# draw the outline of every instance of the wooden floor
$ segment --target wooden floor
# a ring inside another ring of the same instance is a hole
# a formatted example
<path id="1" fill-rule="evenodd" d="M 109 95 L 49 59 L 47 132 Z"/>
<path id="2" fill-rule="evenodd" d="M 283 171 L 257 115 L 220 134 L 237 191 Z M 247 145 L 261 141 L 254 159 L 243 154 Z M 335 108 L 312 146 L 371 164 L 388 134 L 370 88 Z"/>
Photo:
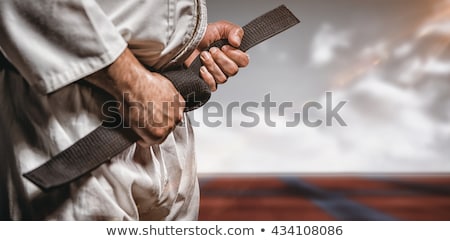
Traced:
<path id="1" fill-rule="evenodd" d="M 238 177 L 200 178 L 201 192 L 201 199 L 199 220 L 213 220 L 217 221 L 234 220 L 294 220 L 298 221 L 305 220 L 410 220 L 443 220 L 450 221 L 450 176 L 430 177 L 307 177 L 289 176 L 279 177 L 274 176 L 270 177 Z"/>

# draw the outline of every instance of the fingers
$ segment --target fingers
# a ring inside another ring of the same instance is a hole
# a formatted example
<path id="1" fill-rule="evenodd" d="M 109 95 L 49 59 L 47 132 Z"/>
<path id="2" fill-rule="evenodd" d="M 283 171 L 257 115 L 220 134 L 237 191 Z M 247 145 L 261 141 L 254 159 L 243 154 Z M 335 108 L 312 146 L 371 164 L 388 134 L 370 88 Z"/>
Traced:
<path id="1" fill-rule="evenodd" d="M 242 28 L 238 26 L 231 23 L 227 23 L 227 28 L 224 29 L 229 29 L 227 33 L 226 39 L 227 39 L 231 46 L 238 48 L 240 46 L 242 38 L 243 38 L 244 32 Z"/>
<path id="2" fill-rule="evenodd" d="M 201 42 L 199 46 L 204 49 L 214 42 L 221 39 L 227 39 L 230 44 L 235 47 L 239 47 L 241 43 L 242 38 L 244 35 L 243 29 L 239 26 L 229 22 L 225 21 L 220 21 L 218 22 L 210 23 L 207 28 L 205 35 Z"/>
<path id="3" fill-rule="evenodd" d="M 244 34 L 244 33 L 243 29 L 239 26 L 229 22 L 225 21 L 218 21 L 220 22 L 212 23 L 216 25 L 215 26 L 219 31 L 220 35 L 220 39 L 227 39 L 231 46 L 236 47 L 236 48 L 240 46 L 242 38 Z"/>
<path id="4" fill-rule="evenodd" d="M 228 77 L 226 73 L 224 72 L 231 72 L 228 70 L 224 71 L 221 69 L 226 67 L 224 66 L 220 66 L 221 62 L 222 63 L 228 62 L 228 60 L 222 58 L 227 58 L 224 55 L 217 53 L 221 51 L 216 48 L 211 48 L 209 52 L 207 51 L 202 52 L 200 57 L 204 65 L 208 71 L 214 78 L 216 83 L 219 84 L 225 83 Z"/>
<path id="5" fill-rule="evenodd" d="M 239 68 L 248 66 L 249 62 L 249 55 L 238 49 L 232 47 L 228 45 L 226 45 L 221 48 L 221 49 L 226 56 L 236 64 Z"/>
<path id="6" fill-rule="evenodd" d="M 204 66 L 200 70 L 200 75 L 206 82 L 209 86 L 212 92 L 217 90 L 217 84 L 222 84 L 226 82 L 229 77 L 236 75 L 241 67 L 246 67 L 249 63 L 249 56 L 241 50 L 234 48 L 228 45 L 226 45 L 220 49 L 216 48 L 212 48 L 208 51 L 203 51 L 200 56 L 201 59 Z"/>
<path id="7" fill-rule="evenodd" d="M 202 66 L 200 69 L 200 74 L 203 80 L 207 83 L 209 87 L 213 92 L 217 90 L 217 85 L 213 75 L 209 72 L 205 66 Z"/>
<path id="8" fill-rule="evenodd" d="M 200 70 L 200 74 L 212 91 L 217 91 L 217 85 L 225 83 L 229 77 L 236 75 L 241 67 L 245 67 L 249 64 L 249 59 L 248 55 L 237 48 L 240 46 L 244 33 L 243 29 L 239 26 L 226 21 L 219 21 L 208 25 L 205 35 L 199 45 L 199 50 L 206 49 L 209 45 L 218 40 L 227 39 L 229 44 L 220 49 L 216 48 L 212 48 L 207 51 L 200 52 L 200 57 L 204 66 Z M 186 61 L 188 67 L 194 57 L 190 57 Z"/>
<path id="9" fill-rule="evenodd" d="M 221 71 L 225 76 L 230 77 L 236 75 L 239 70 L 239 66 L 235 62 L 233 59 L 228 56 L 222 51 L 217 48 L 211 48 L 210 52 L 215 62 L 219 67 Z"/>
<path id="10" fill-rule="evenodd" d="M 181 111 L 174 117 L 175 119 L 166 123 L 167 119 L 160 123 L 157 123 L 153 126 L 148 125 L 143 127 L 134 128 L 132 127 L 135 132 L 140 138 L 138 144 L 143 147 L 147 147 L 164 142 L 168 135 L 182 122 L 184 116 L 182 108 Z M 174 112 L 178 112 L 175 109 Z M 164 123 L 162 126 L 161 123 Z"/>

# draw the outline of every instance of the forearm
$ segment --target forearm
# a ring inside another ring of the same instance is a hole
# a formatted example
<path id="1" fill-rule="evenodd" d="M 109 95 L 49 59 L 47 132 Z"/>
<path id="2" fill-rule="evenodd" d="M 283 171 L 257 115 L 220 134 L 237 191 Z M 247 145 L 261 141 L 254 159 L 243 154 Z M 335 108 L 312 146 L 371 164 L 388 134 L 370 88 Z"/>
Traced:
<path id="1" fill-rule="evenodd" d="M 115 97 L 117 99 L 121 99 L 124 93 L 134 92 L 134 90 L 139 89 L 139 84 L 140 80 L 148 78 L 151 74 L 148 70 L 143 67 L 129 49 L 127 48 L 113 63 L 105 68 L 100 70 L 93 74 L 86 77 L 85 79 L 89 82 L 104 90 Z"/>

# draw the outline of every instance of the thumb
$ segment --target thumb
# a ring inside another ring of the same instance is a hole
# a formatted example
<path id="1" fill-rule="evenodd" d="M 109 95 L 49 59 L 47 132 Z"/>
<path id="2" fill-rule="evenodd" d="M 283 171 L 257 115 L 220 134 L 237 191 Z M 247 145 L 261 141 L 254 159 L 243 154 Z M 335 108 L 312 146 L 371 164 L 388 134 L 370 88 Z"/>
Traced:
<path id="1" fill-rule="evenodd" d="M 222 39 L 227 39 L 230 45 L 237 48 L 240 46 L 244 33 L 243 29 L 239 26 L 235 24 L 225 21 L 221 21 L 210 24 L 208 27 L 212 31 L 210 32 L 215 33 L 214 39 L 211 39 L 212 42 Z"/>

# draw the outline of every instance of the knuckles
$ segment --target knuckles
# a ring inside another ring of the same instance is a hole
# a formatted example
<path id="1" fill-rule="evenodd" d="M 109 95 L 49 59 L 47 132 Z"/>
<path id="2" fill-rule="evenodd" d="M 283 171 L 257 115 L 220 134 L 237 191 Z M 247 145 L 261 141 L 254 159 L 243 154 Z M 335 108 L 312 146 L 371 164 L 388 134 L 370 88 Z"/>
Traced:
<path id="1" fill-rule="evenodd" d="M 239 71 L 239 67 L 236 65 L 234 64 L 229 67 L 227 75 L 229 76 L 233 76 L 237 75 L 237 74 Z"/>
<path id="2" fill-rule="evenodd" d="M 152 131 L 152 135 L 154 138 L 154 142 L 155 140 L 156 144 L 161 144 L 167 137 L 171 132 L 173 129 L 173 127 L 161 127 L 159 128 L 154 128 Z"/>
<path id="3" fill-rule="evenodd" d="M 243 67 L 247 67 L 249 65 L 250 61 L 249 56 L 247 54 L 243 53 L 242 55 L 244 55 L 240 57 L 240 66 Z"/>

